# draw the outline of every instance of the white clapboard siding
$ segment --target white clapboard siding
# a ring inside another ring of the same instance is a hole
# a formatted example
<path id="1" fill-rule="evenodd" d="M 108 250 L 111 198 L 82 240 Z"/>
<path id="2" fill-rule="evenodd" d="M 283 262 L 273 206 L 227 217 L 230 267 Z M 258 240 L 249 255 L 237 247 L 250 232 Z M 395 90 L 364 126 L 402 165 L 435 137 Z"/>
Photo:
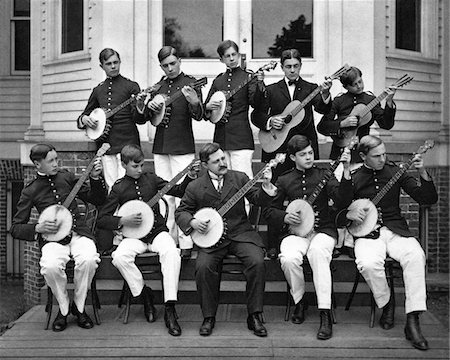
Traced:
<path id="1" fill-rule="evenodd" d="M 29 126 L 30 110 L 30 82 L 28 78 L 22 77 L 13 77 L 9 78 L 2 78 L 0 81 L 0 141 L 11 141 L 23 139 L 24 133 Z"/>

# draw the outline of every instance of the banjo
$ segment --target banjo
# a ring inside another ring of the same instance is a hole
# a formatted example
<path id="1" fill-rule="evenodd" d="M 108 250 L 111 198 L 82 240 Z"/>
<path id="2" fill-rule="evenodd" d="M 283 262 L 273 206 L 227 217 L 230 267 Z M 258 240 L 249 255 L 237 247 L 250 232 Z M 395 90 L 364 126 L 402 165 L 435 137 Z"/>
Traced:
<path id="1" fill-rule="evenodd" d="M 112 110 L 105 110 L 102 108 L 96 108 L 90 113 L 89 117 L 97 122 L 97 126 L 94 128 L 86 127 L 86 133 L 88 137 L 92 140 L 99 140 L 106 139 L 112 127 L 112 125 L 109 119 L 118 112 L 136 100 L 137 95 L 133 94 L 130 98 L 120 104 Z M 160 87 L 159 85 L 155 85 L 147 88 L 140 92 L 138 95 L 150 94 L 158 90 Z"/>
<path id="2" fill-rule="evenodd" d="M 298 213 L 302 218 L 301 224 L 297 225 L 289 225 L 289 232 L 300 237 L 305 237 L 313 231 L 315 223 L 315 212 L 312 206 L 317 198 L 332 176 L 334 176 L 334 172 L 340 163 L 340 159 L 337 160 L 333 161 L 326 173 L 324 175 L 323 179 L 318 183 L 313 192 L 306 200 L 298 199 L 293 200 L 286 208 L 286 213 Z M 354 136 L 347 147 L 343 150 L 351 150 L 358 142 L 358 137 Z"/>
<path id="3" fill-rule="evenodd" d="M 291 101 L 285 108 L 281 114 L 275 116 L 283 118 L 285 125 L 280 129 L 260 130 L 258 134 L 259 140 L 264 151 L 268 153 L 274 152 L 281 147 L 281 145 L 285 142 L 290 130 L 301 123 L 305 116 L 305 106 L 318 94 L 322 91 L 322 86 L 317 86 L 303 101 L 295 100 Z M 328 78 L 333 80 L 338 78 L 351 68 L 346 64 Z"/>
<path id="4" fill-rule="evenodd" d="M 95 160 L 96 158 L 104 155 L 110 149 L 110 144 L 104 143 L 98 151 L 87 167 L 85 171 L 79 179 L 67 197 L 62 205 L 58 204 L 51 205 L 44 209 L 40 215 L 38 221 L 39 223 L 47 221 L 56 221 L 59 230 L 53 234 L 48 234 L 42 235 L 43 239 L 50 242 L 56 242 L 61 240 L 68 236 L 71 233 L 73 224 L 73 220 L 71 212 L 68 208 L 75 198 L 77 194 L 88 177 L 94 166 Z"/>
<path id="5" fill-rule="evenodd" d="M 153 227 L 154 223 L 154 213 L 152 209 L 175 184 L 194 166 L 198 164 L 198 160 L 193 159 L 192 162 L 179 173 L 160 190 L 147 202 L 139 200 L 131 200 L 124 203 L 118 211 L 117 216 L 121 217 L 138 213 L 142 213 L 142 223 L 138 226 L 123 226 L 121 230 L 123 237 L 140 239 L 149 234 Z"/>
<path id="6" fill-rule="evenodd" d="M 361 223 L 353 221 L 347 228 L 348 228 L 349 233 L 355 237 L 363 237 L 371 233 L 376 227 L 378 220 L 378 211 L 376 206 L 389 191 L 393 186 L 409 168 L 413 164 L 414 155 L 407 163 L 400 166 L 400 168 L 393 176 L 375 196 L 372 200 L 366 199 L 358 199 L 352 202 L 348 208 L 349 211 L 360 208 L 365 208 L 366 209 L 365 219 Z M 422 154 L 434 147 L 434 140 L 428 140 L 418 149 L 417 154 Z"/>
<path id="7" fill-rule="evenodd" d="M 367 105 L 363 104 L 357 104 L 352 110 L 350 114 L 345 117 L 352 116 L 356 116 L 358 119 L 358 125 L 354 127 L 341 128 L 341 135 L 332 137 L 336 145 L 340 147 L 345 147 L 352 137 L 357 134 L 358 129 L 363 126 L 369 123 L 372 118 L 371 110 L 383 100 L 388 96 L 388 90 L 400 88 L 410 82 L 414 78 L 405 74 L 400 78 L 393 84 L 387 87 L 379 96 L 374 99 Z"/>
<path id="8" fill-rule="evenodd" d="M 231 105 L 228 101 L 239 91 L 245 86 L 254 78 L 258 75 L 255 74 L 261 71 L 269 71 L 275 69 L 277 65 L 277 61 L 271 61 L 270 63 L 266 64 L 257 70 L 257 72 L 249 75 L 246 80 L 245 80 L 235 88 L 228 92 L 221 91 L 217 91 L 211 96 L 210 101 L 218 101 L 221 103 L 220 108 L 211 111 L 211 115 L 209 120 L 214 124 L 218 123 L 221 119 L 223 122 L 227 122 L 227 117 L 231 109 Z"/>
<path id="9" fill-rule="evenodd" d="M 162 108 L 159 112 L 154 114 L 150 121 L 152 125 L 157 126 L 162 123 L 166 115 L 166 112 L 170 104 L 171 104 L 183 95 L 181 88 L 172 95 L 170 97 L 166 94 L 156 94 L 152 101 L 159 103 L 157 104 L 162 104 Z M 197 80 L 187 85 L 191 87 L 196 90 L 202 87 L 207 84 L 207 77 L 202 78 Z"/>
<path id="10" fill-rule="evenodd" d="M 286 154 L 277 154 L 275 159 L 273 159 L 250 180 L 238 191 L 218 210 L 208 207 L 202 208 L 195 213 L 194 217 L 199 220 L 208 221 L 208 227 L 207 232 L 202 234 L 195 230 L 190 234 L 194 243 L 201 248 L 208 248 L 216 245 L 224 234 L 225 226 L 223 218 L 226 213 L 250 190 L 263 175 L 266 169 L 275 167 L 276 165 L 285 161 Z"/>

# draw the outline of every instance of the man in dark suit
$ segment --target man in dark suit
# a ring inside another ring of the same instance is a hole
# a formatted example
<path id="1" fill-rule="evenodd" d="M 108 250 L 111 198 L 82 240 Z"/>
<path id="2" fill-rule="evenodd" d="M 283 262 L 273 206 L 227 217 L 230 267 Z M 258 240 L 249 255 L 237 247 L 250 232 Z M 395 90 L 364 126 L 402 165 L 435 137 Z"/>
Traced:
<path id="1" fill-rule="evenodd" d="M 262 130 L 267 131 L 271 129 L 280 130 L 286 125 L 285 119 L 277 115 L 282 113 L 288 104 L 295 100 L 302 101 L 317 88 L 318 85 L 308 82 L 301 78 L 299 74 L 302 66 L 299 50 L 292 49 L 282 51 L 281 60 L 281 66 L 285 76 L 282 80 L 266 87 L 261 91 L 260 87 L 256 87 L 254 110 L 251 115 L 251 119 L 252 123 Z M 319 159 L 319 154 L 317 134 L 314 123 L 312 108 L 314 106 L 315 111 L 324 114 L 328 113 L 331 108 L 331 99 L 329 91 L 332 84 L 332 80 L 326 80 L 321 86 L 322 88 L 321 93 L 316 95 L 304 108 L 304 117 L 301 123 L 291 129 L 282 145 L 272 153 L 262 152 L 262 161 L 267 162 L 275 157 L 277 153 L 286 153 L 287 145 L 288 141 L 295 135 L 303 135 L 310 139 L 314 154 L 315 159 Z M 271 226 L 268 230 L 269 245 L 268 256 L 271 258 L 277 258 L 278 236 L 279 230 Z M 295 166 L 291 159 L 287 158 L 282 166 L 278 166 L 274 171 L 272 181 L 275 182 L 279 175 L 291 168 Z"/>
<path id="2" fill-rule="evenodd" d="M 261 321 L 261 314 L 263 310 L 263 298 L 265 283 L 265 272 L 263 246 L 262 238 L 253 229 L 248 219 L 243 197 L 226 213 L 227 231 L 224 237 L 215 245 L 209 248 L 200 248 L 196 262 L 196 268 L 195 272 L 197 288 L 204 320 L 200 330 L 200 335 L 205 336 L 210 335 L 215 324 L 215 316 L 219 302 L 220 276 L 221 265 L 224 257 L 228 254 L 234 254 L 242 261 L 247 282 L 246 288 L 248 316 L 247 320 L 248 328 L 258 336 L 267 336 L 267 331 Z M 199 155 L 201 161 L 206 170 L 205 174 L 189 184 L 178 208 L 175 213 L 176 222 L 185 233 L 189 234 L 194 230 L 202 234 L 208 233 L 208 222 L 195 218 L 194 214 L 201 208 L 210 207 L 218 209 L 240 190 L 249 180 L 247 175 L 239 171 L 228 170 L 224 152 L 217 143 L 209 143 L 202 148 Z M 267 205 L 276 192 L 275 186 L 270 183 L 271 177 L 271 170 L 264 172 L 264 182 L 261 188 L 255 185 L 246 194 L 247 199 L 256 205 Z"/>

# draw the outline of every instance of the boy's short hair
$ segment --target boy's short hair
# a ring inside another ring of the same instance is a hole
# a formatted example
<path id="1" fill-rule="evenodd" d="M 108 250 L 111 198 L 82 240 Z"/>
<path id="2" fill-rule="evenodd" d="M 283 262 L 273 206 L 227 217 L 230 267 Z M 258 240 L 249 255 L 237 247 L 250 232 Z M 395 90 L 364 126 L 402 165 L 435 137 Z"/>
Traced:
<path id="1" fill-rule="evenodd" d="M 172 55 L 173 55 L 177 58 L 179 58 L 177 54 L 177 50 L 174 47 L 170 46 L 163 46 L 159 51 L 157 57 L 158 55 L 158 59 L 160 63 L 161 62 L 166 58 Z"/>
<path id="2" fill-rule="evenodd" d="M 220 145 L 218 143 L 212 142 L 214 143 L 208 143 L 203 146 L 199 152 L 199 158 L 201 162 L 203 162 L 207 163 L 209 159 L 210 155 L 221 149 Z"/>
<path id="3" fill-rule="evenodd" d="M 310 139 L 303 135 L 295 135 L 288 141 L 287 146 L 287 151 L 288 155 L 295 155 L 297 152 L 302 150 L 311 145 L 311 143 Z"/>
<path id="4" fill-rule="evenodd" d="M 128 164 L 131 161 L 135 161 L 133 162 L 138 163 L 144 160 L 144 154 L 140 147 L 138 145 L 132 144 L 128 144 L 123 147 L 121 151 L 121 160 L 124 164 Z"/>
<path id="5" fill-rule="evenodd" d="M 295 59 L 299 60 L 300 64 L 302 63 L 300 52 L 296 49 L 288 49 L 281 52 L 280 62 L 283 66 L 285 60 L 290 59 Z"/>
<path id="6" fill-rule="evenodd" d="M 234 41 L 230 40 L 225 40 L 219 44 L 217 48 L 217 52 L 221 58 L 224 55 L 225 51 L 231 47 L 233 47 L 239 54 L 239 48 L 237 44 Z"/>
<path id="7" fill-rule="evenodd" d="M 117 56 L 120 62 L 120 57 L 119 53 L 115 50 L 111 48 L 105 48 L 100 52 L 99 57 L 100 64 L 102 64 L 113 55 L 117 55 Z"/>
<path id="8" fill-rule="evenodd" d="M 347 70 L 344 74 L 340 76 L 340 81 L 344 87 L 347 86 L 352 85 L 353 83 L 357 78 L 362 76 L 362 73 L 360 69 L 352 66 L 349 70 Z"/>
<path id="9" fill-rule="evenodd" d="M 48 144 L 44 144 L 40 143 L 42 144 L 37 144 L 32 147 L 30 151 L 30 159 L 33 163 L 36 161 L 38 162 L 46 158 L 49 152 L 53 150 L 56 151 L 55 147 L 52 145 Z"/>
<path id="10" fill-rule="evenodd" d="M 362 153 L 366 155 L 367 155 L 370 150 L 378 146 L 384 142 L 378 137 L 371 135 L 364 135 L 360 140 L 358 147 L 358 153 Z"/>

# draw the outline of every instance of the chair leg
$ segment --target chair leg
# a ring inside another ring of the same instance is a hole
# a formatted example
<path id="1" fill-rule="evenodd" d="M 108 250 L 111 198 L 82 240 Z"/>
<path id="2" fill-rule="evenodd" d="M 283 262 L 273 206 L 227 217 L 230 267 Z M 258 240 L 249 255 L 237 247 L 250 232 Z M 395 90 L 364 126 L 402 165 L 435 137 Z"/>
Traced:
<path id="1" fill-rule="evenodd" d="M 346 304 L 345 310 L 348 311 L 350 307 L 357 289 L 361 274 L 360 276 L 360 274 L 359 270 L 356 268 L 355 276 L 352 290 L 350 295 Z"/>
<path id="2" fill-rule="evenodd" d="M 47 312 L 46 325 L 45 330 L 48 330 L 49 328 L 50 323 L 51 319 L 53 302 L 53 294 L 51 289 L 47 284 L 47 303 L 45 307 L 45 311 Z"/>
<path id="3" fill-rule="evenodd" d="M 290 287 L 288 283 L 286 281 L 286 307 L 284 320 L 287 321 L 289 320 L 289 318 L 291 307 L 291 300 Z"/>
<path id="4" fill-rule="evenodd" d="M 371 329 L 372 328 L 374 327 L 375 319 L 376 304 L 373 296 L 372 292 L 370 292 L 371 301 L 371 305 L 370 306 L 371 308 L 370 323 L 369 325 Z"/>
<path id="5" fill-rule="evenodd" d="M 335 324 L 337 323 L 336 315 L 336 311 L 335 310 L 337 305 L 336 304 L 336 299 L 334 289 L 334 284 L 332 280 L 332 284 L 331 301 L 331 311 L 332 323 Z"/>
<path id="6" fill-rule="evenodd" d="M 96 278 L 94 275 L 91 285 L 91 300 L 93 308 L 94 316 L 97 325 L 101 324 L 99 315 L 98 310 L 100 308 L 100 304 L 97 291 L 96 284 Z"/>
<path id="7" fill-rule="evenodd" d="M 118 307 L 121 308 L 124 303 L 126 293 L 126 289 L 127 285 L 125 279 L 124 281 L 121 292 L 118 304 Z"/>
<path id="8" fill-rule="evenodd" d="M 127 325 L 129 316 L 131 304 L 131 298 L 132 296 L 129 288 L 127 284 L 126 286 L 125 295 L 125 301 L 126 305 L 124 317 L 123 322 L 125 325 L 126 323 Z"/>

